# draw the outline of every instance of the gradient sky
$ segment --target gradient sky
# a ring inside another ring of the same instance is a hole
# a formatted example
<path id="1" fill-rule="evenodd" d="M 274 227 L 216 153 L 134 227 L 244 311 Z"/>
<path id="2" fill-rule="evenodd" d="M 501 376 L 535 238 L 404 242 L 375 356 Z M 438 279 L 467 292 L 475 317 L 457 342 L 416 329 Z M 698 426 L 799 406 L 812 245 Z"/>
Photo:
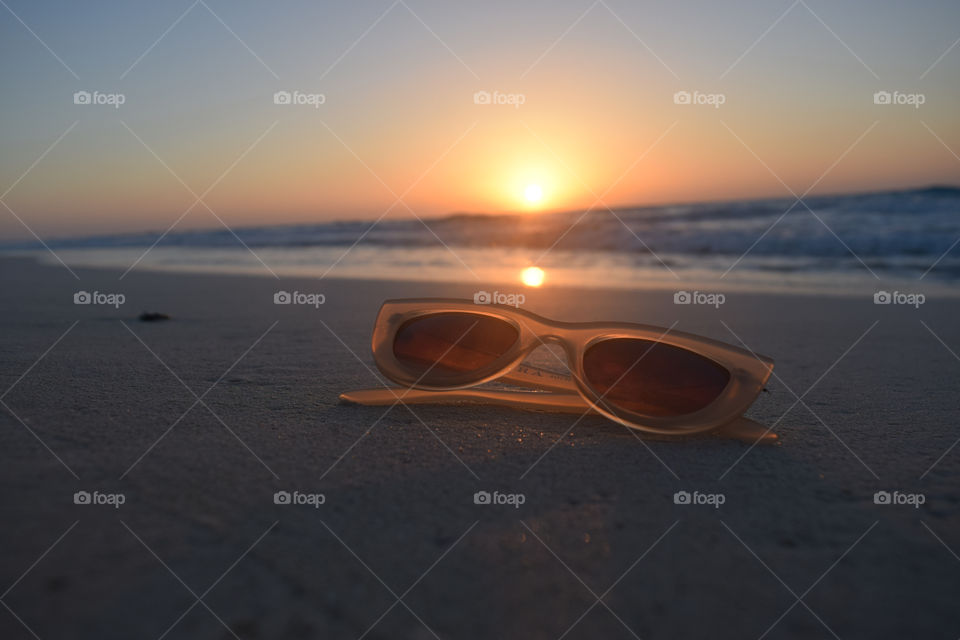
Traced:
<path id="1" fill-rule="evenodd" d="M 789 191 L 823 193 L 960 182 L 960 44 L 960 3 L 949 0 L 921 3 L 863 0 L 853 2 L 744 0 L 641 3 L 618 0 L 489 1 L 480 3 L 423 0 L 318 2 L 132 1 L 96 2 L 5 0 L 0 5 L 0 150 L 0 201 L 0 238 L 31 238 L 16 216 L 43 237 L 167 229 L 200 196 L 231 227 L 378 217 L 404 195 L 387 217 L 432 216 L 458 211 L 491 212 L 532 209 L 522 198 L 526 184 L 543 186 L 543 210 L 589 207 L 600 194 L 608 206 L 787 195 Z M 72 103 L 75 90 L 125 94 L 121 108 Z M 273 104 L 276 90 L 324 94 L 321 107 Z M 674 104 L 675 91 L 724 94 L 721 108 Z M 873 104 L 878 90 L 924 94 L 922 107 Z M 475 91 L 523 94 L 523 106 L 474 104 Z M 201 203 L 183 217 L 177 229 L 220 226 Z"/>

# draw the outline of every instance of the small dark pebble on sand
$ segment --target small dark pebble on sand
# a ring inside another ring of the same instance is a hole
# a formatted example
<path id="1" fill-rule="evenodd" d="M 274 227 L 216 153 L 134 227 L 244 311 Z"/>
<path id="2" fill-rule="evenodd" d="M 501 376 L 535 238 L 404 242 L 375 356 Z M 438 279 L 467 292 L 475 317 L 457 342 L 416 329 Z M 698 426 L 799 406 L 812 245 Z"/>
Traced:
<path id="1" fill-rule="evenodd" d="M 154 322 L 168 320 L 170 319 L 170 316 L 166 314 L 157 312 L 144 312 L 139 315 L 139 320 L 143 322 Z"/>

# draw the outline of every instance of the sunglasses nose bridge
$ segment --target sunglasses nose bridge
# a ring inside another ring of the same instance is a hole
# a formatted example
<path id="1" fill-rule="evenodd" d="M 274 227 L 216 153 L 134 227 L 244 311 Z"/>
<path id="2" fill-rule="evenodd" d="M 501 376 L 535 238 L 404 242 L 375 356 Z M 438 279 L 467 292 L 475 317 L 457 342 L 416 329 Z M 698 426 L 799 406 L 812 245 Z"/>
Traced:
<path id="1" fill-rule="evenodd" d="M 541 334 L 536 334 L 536 340 L 538 344 L 541 343 L 545 345 L 549 345 L 556 344 L 564 346 L 564 341 L 561 336 L 555 334 L 549 333 L 543 333 Z"/>
<path id="2" fill-rule="evenodd" d="M 568 359 L 568 363 L 572 366 L 574 362 L 576 355 L 574 347 L 564 336 L 554 333 L 548 331 L 544 333 L 535 333 L 534 338 L 530 346 L 531 350 L 541 346 L 559 345 Z"/>

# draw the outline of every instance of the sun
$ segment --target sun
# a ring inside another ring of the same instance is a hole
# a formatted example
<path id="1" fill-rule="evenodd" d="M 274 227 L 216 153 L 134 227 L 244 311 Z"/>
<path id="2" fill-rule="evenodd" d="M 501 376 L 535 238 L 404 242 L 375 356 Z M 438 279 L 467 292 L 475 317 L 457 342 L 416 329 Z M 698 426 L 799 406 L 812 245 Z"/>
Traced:
<path id="1" fill-rule="evenodd" d="M 524 190 L 524 199 L 530 204 L 538 204 L 543 198 L 543 188 L 538 184 L 533 183 L 527 185 Z"/>
<path id="2" fill-rule="evenodd" d="M 541 268 L 534 266 L 524 268 L 521 274 L 521 280 L 524 285 L 531 287 L 540 287 L 543 283 L 545 279 L 545 272 Z"/>

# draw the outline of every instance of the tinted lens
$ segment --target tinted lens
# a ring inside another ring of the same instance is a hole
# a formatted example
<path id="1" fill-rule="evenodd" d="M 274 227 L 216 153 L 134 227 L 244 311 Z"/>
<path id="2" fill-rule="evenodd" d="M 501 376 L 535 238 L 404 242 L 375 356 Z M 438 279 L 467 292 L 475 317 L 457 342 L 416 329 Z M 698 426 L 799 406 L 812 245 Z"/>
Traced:
<path id="1" fill-rule="evenodd" d="M 668 417 L 686 415 L 704 408 L 719 396 L 728 383 L 730 375 L 726 368 L 709 359 L 688 350 L 659 342 L 628 338 L 618 338 L 599 342 L 588 349 L 584 355 L 584 368 L 586 379 L 603 398 L 604 404 L 651 416 Z"/>
<path id="2" fill-rule="evenodd" d="M 426 375 L 425 380 L 435 380 L 452 374 L 475 372 L 483 369 L 507 353 L 519 338 L 519 331 L 506 321 L 485 315 L 462 312 L 448 312 L 422 316 L 406 322 L 398 329 L 393 346 L 394 355 L 400 363 L 418 375 Z"/>

